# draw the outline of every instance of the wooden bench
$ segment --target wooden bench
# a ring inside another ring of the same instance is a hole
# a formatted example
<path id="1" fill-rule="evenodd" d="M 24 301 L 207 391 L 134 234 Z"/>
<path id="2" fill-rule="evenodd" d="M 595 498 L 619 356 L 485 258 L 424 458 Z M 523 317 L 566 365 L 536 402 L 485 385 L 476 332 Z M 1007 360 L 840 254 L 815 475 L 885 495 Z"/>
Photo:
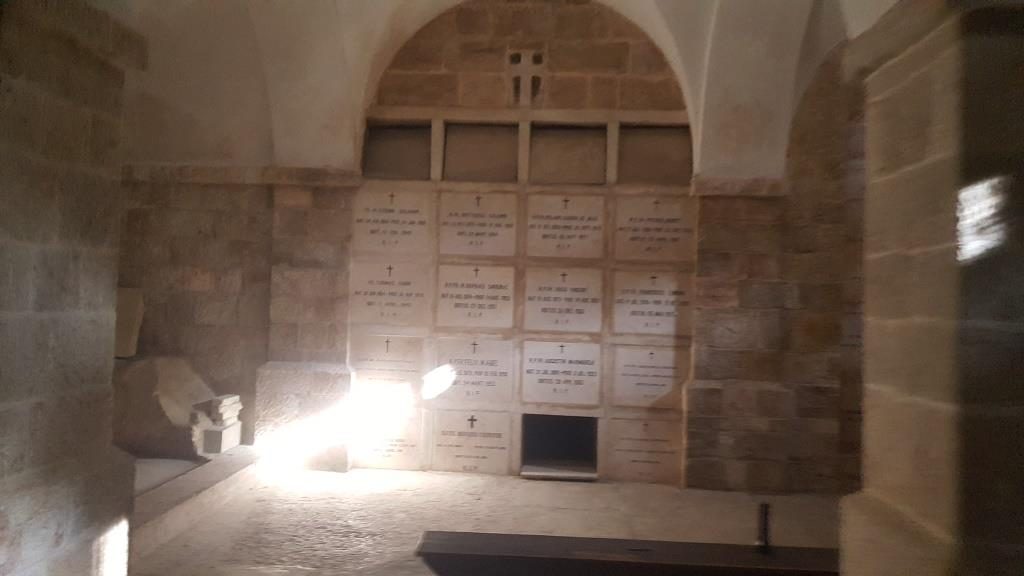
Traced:
<path id="1" fill-rule="evenodd" d="M 839 550 L 829 549 L 775 547 L 764 553 L 752 546 L 523 535 L 448 532 L 425 532 L 416 553 L 439 576 L 648 576 L 838 576 Z"/>

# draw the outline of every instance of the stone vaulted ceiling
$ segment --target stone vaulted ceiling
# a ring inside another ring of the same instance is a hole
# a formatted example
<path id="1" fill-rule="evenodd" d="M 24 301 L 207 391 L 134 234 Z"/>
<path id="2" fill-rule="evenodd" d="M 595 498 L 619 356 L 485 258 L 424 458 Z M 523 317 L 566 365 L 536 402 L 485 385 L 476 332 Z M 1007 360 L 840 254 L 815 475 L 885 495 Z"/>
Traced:
<path id="1" fill-rule="evenodd" d="M 143 0 L 127 3 L 106 0 L 150 40 L 150 68 L 129 78 L 126 116 L 128 161 L 202 164 L 315 166 L 353 169 L 357 164 L 364 112 L 381 74 L 401 45 L 431 19 L 459 3 L 455 0 Z M 894 2 L 890 0 L 606 0 L 602 2 L 639 25 L 663 51 L 681 83 L 695 136 L 695 170 L 704 176 L 771 177 L 782 174 L 791 116 L 804 86 L 827 53 L 849 35 L 860 34 Z"/>

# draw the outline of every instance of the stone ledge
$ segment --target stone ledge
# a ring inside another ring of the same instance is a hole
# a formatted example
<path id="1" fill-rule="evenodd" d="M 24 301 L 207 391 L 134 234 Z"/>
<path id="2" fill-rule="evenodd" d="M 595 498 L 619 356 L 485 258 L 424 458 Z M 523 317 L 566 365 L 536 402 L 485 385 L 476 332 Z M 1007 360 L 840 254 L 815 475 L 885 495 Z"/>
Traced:
<path id="1" fill-rule="evenodd" d="M 199 522 L 205 517 L 230 501 L 233 496 L 250 488 L 256 481 L 255 465 L 257 458 L 254 450 L 246 447 L 238 447 L 195 469 L 137 497 L 131 520 L 131 562 L 137 561 Z"/>
<path id="2" fill-rule="evenodd" d="M 362 184 L 362 177 L 355 172 L 343 169 L 270 166 L 207 166 L 141 164 L 125 166 L 122 172 L 122 181 L 126 183 L 179 183 L 202 184 L 269 185 L 292 185 L 316 187 L 352 187 Z"/>
<path id="3" fill-rule="evenodd" d="M 783 180 L 771 178 L 720 178 L 695 176 L 692 187 L 694 196 L 723 196 L 746 197 L 775 197 L 787 195 L 788 191 Z"/>

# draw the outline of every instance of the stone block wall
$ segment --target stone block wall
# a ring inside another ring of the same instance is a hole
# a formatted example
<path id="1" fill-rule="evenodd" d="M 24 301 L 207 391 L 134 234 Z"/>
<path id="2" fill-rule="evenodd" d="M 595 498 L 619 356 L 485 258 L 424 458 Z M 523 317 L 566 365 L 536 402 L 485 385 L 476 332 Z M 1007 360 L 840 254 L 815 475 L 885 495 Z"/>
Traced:
<path id="1" fill-rule="evenodd" d="M 345 363 L 347 350 L 348 284 L 348 250 L 351 234 L 351 205 L 352 189 L 338 186 L 282 185 L 274 189 L 269 358 L 275 361 Z"/>
<path id="2" fill-rule="evenodd" d="M 118 243 L 120 122 L 125 68 L 145 65 L 144 40 L 99 11 L 79 1 L 14 0 L 0 5 L 0 574 L 34 574 L 126 574 L 128 517 L 132 505 L 132 461 L 111 444 L 112 383 Z"/>
<path id="3" fill-rule="evenodd" d="M 514 97 L 514 69 L 530 69 L 539 82 L 535 86 L 528 76 L 520 90 L 533 92 L 530 99 L 534 107 L 560 109 L 680 110 L 685 108 L 680 87 L 661 51 L 638 27 L 611 10 L 588 0 L 567 1 L 539 0 L 508 2 L 500 0 L 473 0 L 448 11 L 420 30 L 397 54 L 379 83 L 378 105 L 498 108 L 519 106 Z M 525 62 L 509 64 L 509 52 L 523 50 Z"/>
<path id="4" fill-rule="evenodd" d="M 854 63 L 877 61 L 879 66 L 851 70 L 866 77 L 867 174 L 865 259 L 864 491 L 845 502 L 842 538 L 844 574 L 881 576 L 903 574 L 1016 574 L 1024 562 L 1024 455 L 1019 446 L 1024 423 L 1024 285 L 1024 172 L 1021 167 L 1024 144 L 1024 10 L 1006 7 L 958 15 L 949 10 L 934 28 L 896 52 L 869 36 L 860 42 Z M 902 3 L 889 17 L 921 21 L 921 3 Z"/>
<path id="5" fill-rule="evenodd" d="M 817 433 L 801 441 L 811 451 L 796 455 L 792 489 L 800 491 L 852 491 L 859 486 L 860 425 L 862 403 L 861 364 L 862 238 L 863 234 L 864 152 L 861 92 L 842 78 L 842 46 L 823 64 L 805 93 L 793 121 L 787 165 L 788 191 L 785 204 L 783 276 L 794 296 L 786 313 L 787 344 L 782 378 L 796 394 L 796 415 L 809 421 Z"/>
<path id="6" fill-rule="evenodd" d="M 210 387 L 219 394 L 240 394 L 244 406 L 251 406 L 257 371 L 267 359 L 269 336 L 271 230 L 272 226 L 271 187 L 259 183 L 259 179 L 241 180 L 222 171 L 182 168 L 125 170 L 125 204 L 119 285 L 141 289 L 146 303 L 138 350 L 139 357 L 185 356 Z M 252 411 L 243 409 L 244 438 L 252 440 Z"/>
<path id="7" fill-rule="evenodd" d="M 783 241 L 782 228 L 784 202 L 780 181 L 732 181 L 697 179 L 693 190 L 699 197 L 698 235 L 693 348 L 693 380 L 686 393 L 687 430 L 686 485 L 693 488 L 776 492 L 788 490 L 792 431 L 796 421 L 794 392 L 783 386 L 784 312 L 797 295 L 782 281 L 781 270 Z"/>

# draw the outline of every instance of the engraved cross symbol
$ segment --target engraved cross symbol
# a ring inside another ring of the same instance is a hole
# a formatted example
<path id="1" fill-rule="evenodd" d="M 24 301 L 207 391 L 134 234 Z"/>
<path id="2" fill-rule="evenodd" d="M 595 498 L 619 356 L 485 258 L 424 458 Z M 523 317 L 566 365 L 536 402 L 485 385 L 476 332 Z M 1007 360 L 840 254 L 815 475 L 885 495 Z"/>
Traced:
<path id="1" fill-rule="evenodd" d="M 481 204 L 482 196 L 478 195 L 475 197 L 476 205 L 479 208 Z"/>
<path id="2" fill-rule="evenodd" d="M 655 354 L 653 351 L 651 352 L 649 352 L 648 357 L 649 355 L 649 360 L 653 361 Z"/>
<path id="3" fill-rule="evenodd" d="M 653 203 L 655 207 L 657 207 L 661 205 L 660 199 L 655 199 Z"/>
<path id="4" fill-rule="evenodd" d="M 565 283 L 568 275 L 568 274 L 564 272 L 560 274 L 560 275 L 562 279 L 562 282 Z"/>
<path id="5" fill-rule="evenodd" d="M 567 209 L 571 201 L 570 199 L 566 197 L 565 199 L 564 197 L 562 201 L 563 205 L 563 209 Z"/>
<path id="6" fill-rule="evenodd" d="M 476 278 L 480 277 L 479 276 L 480 269 L 477 267 L 473 269 Z"/>
<path id="7" fill-rule="evenodd" d="M 389 265 L 385 268 L 388 273 L 388 277 L 391 277 L 394 269 L 393 266 Z"/>
<path id="8" fill-rule="evenodd" d="M 540 95 L 541 77 L 545 69 L 544 64 L 544 53 L 536 50 L 517 50 L 508 53 L 508 73 L 512 79 L 511 86 L 512 92 L 511 101 L 523 108 L 532 107 L 535 98 Z"/>
<path id="9" fill-rule="evenodd" d="M 394 204 L 395 195 L 394 193 L 390 193 L 389 195 L 389 199 L 391 204 Z"/>
<path id="10" fill-rule="evenodd" d="M 658 280 L 658 276 L 651 275 L 650 279 L 652 282 L 652 286 L 655 285 L 656 281 Z"/>
<path id="11" fill-rule="evenodd" d="M 389 337 L 388 339 L 385 340 L 386 349 L 386 353 L 389 353 L 390 345 L 391 341 Z"/>
<path id="12" fill-rule="evenodd" d="M 473 352 L 475 354 L 477 353 L 477 349 L 479 345 L 475 340 L 472 344 Z"/>
<path id="13" fill-rule="evenodd" d="M 559 346 L 561 354 L 564 354 L 565 346 L 566 345 L 561 345 Z"/>
<path id="14" fill-rule="evenodd" d="M 475 415 L 471 415 L 471 417 L 466 421 L 470 424 L 470 428 L 473 429 L 475 428 L 475 423 L 479 420 L 477 419 L 476 419 Z"/>

